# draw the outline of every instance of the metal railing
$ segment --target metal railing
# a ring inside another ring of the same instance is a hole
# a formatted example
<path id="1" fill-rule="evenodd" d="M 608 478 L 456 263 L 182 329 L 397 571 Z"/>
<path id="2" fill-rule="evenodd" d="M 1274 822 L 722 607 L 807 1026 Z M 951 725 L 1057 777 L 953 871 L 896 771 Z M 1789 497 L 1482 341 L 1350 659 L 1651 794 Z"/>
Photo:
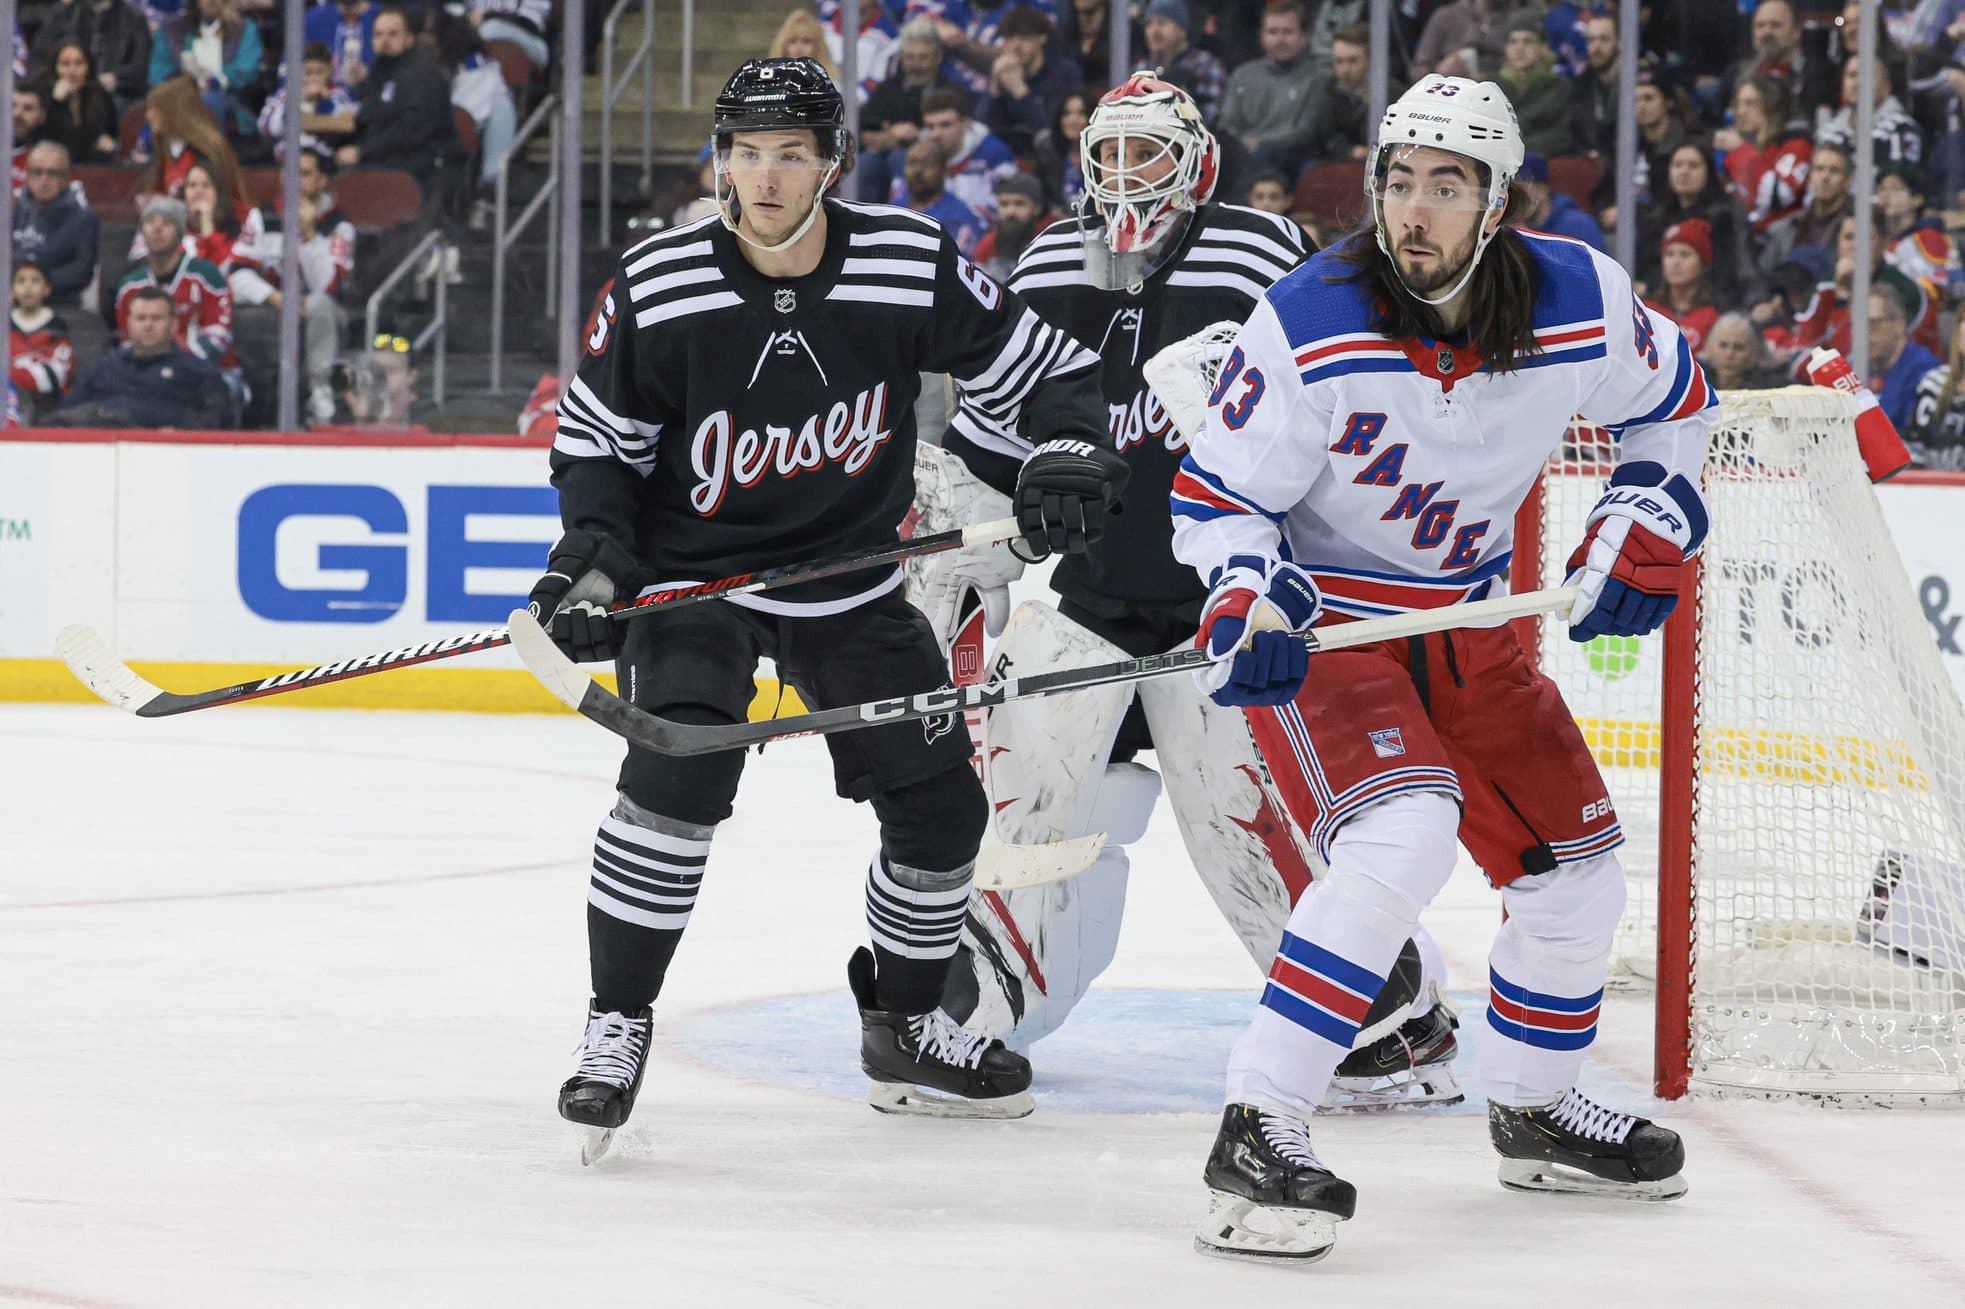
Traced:
<path id="1" fill-rule="evenodd" d="M 434 340 L 433 365 L 433 396 L 435 404 L 441 408 L 446 399 L 448 272 L 444 253 L 446 246 L 441 228 L 428 232 L 372 292 L 366 303 L 364 351 L 371 348 L 378 335 L 380 309 L 389 292 L 427 260 L 434 260 L 435 305 L 433 318 L 411 342 L 412 350 L 420 352 Z"/>
<path id="2" fill-rule="evenodd" d="M 605 248 L 610 239 L 612 182 L 614 109 L 639 68 L 642 75 L 641 133 L 641 191 L 645 196 L 651 187 L 653 168 L 654 49 L 655 0 L 619 0 L 604 22 L 601 46 L 601 113 L 599 145 L 599 206 L 597 243 Z M 641 41 L 617 77 L 614 66 L 615 41 L 620 21 L 630 8 L 638 4 L 642 15 Z"/>
<path id="3" fill-rule="evenodd" d="M 682 92 L 681 103 L 686 108 L 693 106 L 693 63 L 694 43 L 693 36 L 694 0 L 682 0 L 682 27 L 680 44 Z"/>
<path id="4" fill-rule="evenodd" d="M 492 253 L 492 317 L 490 337 L 489 385 L 492 391 L 501 390 L 507 260 L 511 248 L 544 206 L 547 212 L 545 315 L 557 318 L 556 290 L 560 228 L 559 206 L 549 203 L 560 188 L 563 145 L 561 117 L 554 112 L 558 99 L 548 94 L 533 111 L 515 135 L 498 166 L 495 184 L 494 243 Z M 515 218 L 508 222 L 510 164 L 543 123 L 548 130 L 549 158 L 547 179 Z"/>

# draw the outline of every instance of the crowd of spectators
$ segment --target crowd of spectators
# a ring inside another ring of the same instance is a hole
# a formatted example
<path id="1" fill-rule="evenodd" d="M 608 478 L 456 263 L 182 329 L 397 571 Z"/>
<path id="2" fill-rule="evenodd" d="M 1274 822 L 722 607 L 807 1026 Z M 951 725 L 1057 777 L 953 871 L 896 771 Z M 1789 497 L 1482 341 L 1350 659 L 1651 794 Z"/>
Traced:
<path id="1" fill-rule="evenodd" d="M 1677 322 L 1723 386 L 1772 386 L 1802 379 L 1817 346 L 1850 351 L 1858 5 L 1809 0 L 1647 5 L 1641 12 L 1634 214 L 1619 214 L 1614 203 L 1621 53 L 1617 7 L 1583 0 L 1402 0 L 1393 6 L 1391 95 L 1430 71 L 1498 80 L 1514 103 L 1529 154 L 1518 180 L 1530 199 L 1528 225 L 1608 249 L 1621 222 L 1636 227 L 1636 283 L 1650 307 Z M 1003 269 L 1037 229 L 1071 211 L 1083 193 L 1077 141 L 1091 107 L 1114 80 L 1108 61 L 1112 0 L 865 0 L 858 43 L 862 138 L 857 195 L 935 213 L 970 251 Z M 1366 0 L 1136 0 L 1123 9 L 1134 62 L 1189 90 L 1222 145 L 1222 198 L 1292 215 L 1322 243 L 1338 238 L 1363 208 L 1361 167 L 1370 137 Z M 1965 0 L 1884 0 L 1874 96 L 1875 232 L 1868 360 L 1855 362 L 1924 465 L 1965 469 L 1965 389 L 1954 380 L 1961 350 L 1953 324 L 1965 286 L 1954 229 L 1965 229 Z M 779 52 L 816 52 L 838 76 L 842 13 L 835 0 L 787 18 Z"/>
<path id="2" fill-rule="evenodd" d="M 255 406 L 253 377 L 274 377 L 283 241 L 298 236 L 306 418 L 323 423 L 347 419 L 365 398 L 341 394 L 335 382 L 373 363 L 363 342 L 343 368 L 353 296 L 357 231 L 334 201 L 335 178 L 356 169 L 393 170 L 414 177 L 424 198 L 418 224 L 483 230 L 499 167 L 517 128 L 513 78 L 522 93 L 539 88 L 553 58 L 554 0 L 328 1 L 305 10 L 299 87 L 291 92 L 281 59 L 283 8 L 270 0 L 58 0 L 22 8 L 15 36 L 13 261 L 9 378 L 14 411 L 34 422 L 230 426 L 271 417 L 264 383 Z M 246 172 L 282 161 L 289 110 L 300 114 L 301 212 L 288 219 L 274 183 L 253 194 Z M 127 177 L 120 223 L 94 212 L 77 168 L 114 169 Z M 459 279 L 455 241 L 425 275 Z M 533 83 L 500 67 L 498 44 L 512 67 L 532 69 Z M 169 347 L 153 338 L 160 311 Z"/>

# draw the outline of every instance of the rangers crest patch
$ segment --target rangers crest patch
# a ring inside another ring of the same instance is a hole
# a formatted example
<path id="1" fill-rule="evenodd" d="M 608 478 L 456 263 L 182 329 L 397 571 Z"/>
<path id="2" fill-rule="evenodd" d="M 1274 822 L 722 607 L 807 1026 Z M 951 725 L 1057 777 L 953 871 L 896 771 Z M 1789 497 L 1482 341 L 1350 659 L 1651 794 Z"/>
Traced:
<path id="1" fill-rule="evenodd" d="M 1406 752 L 1400 728 L 1369 731 L 1368 736 L 1376 755 L 1381 758 L 1389 758 L 1403 756 Z"/>

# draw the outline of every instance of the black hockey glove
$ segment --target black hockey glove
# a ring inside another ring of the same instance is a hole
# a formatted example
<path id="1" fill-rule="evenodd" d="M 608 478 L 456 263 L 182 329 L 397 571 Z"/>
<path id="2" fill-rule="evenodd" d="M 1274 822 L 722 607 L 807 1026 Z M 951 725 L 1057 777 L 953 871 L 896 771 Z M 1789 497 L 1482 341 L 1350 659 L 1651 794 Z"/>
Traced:
<path id="1" fill-rule="evenodd" d="M 1081 440 L 1057 439 L 1038 446 L 1022 465 L 1013 497 L 1014 512 L 1026 546 L 1038 559 L 1052 553 L 1080 554 L 1102 537 L 1108 514 L 1117 512 L 1119 499 L 1131 472 L 1126 462 L 1116 451 Z"/>
<path id="2" fill-rule="evenodd" d="M 638 590 L 643 570 L 623 547 L 612 538 L 583 530 L 567 531 L 551 550 L 546 574 L 535 584 L 528 597 L 528 607 L 563 653 L 576 663 L 612 661 L 619 651 L 624 626 L 607 615 L 608 606 Z"/>

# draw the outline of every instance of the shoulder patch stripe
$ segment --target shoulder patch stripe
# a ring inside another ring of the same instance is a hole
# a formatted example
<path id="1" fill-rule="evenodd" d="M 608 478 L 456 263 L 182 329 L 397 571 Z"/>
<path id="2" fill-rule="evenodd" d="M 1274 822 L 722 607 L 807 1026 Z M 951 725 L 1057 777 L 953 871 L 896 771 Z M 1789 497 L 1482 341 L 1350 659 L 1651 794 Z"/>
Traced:
<path id="1" fill-rule="evenodd" d="M 635 320 L 636 327 L 647 327 L 659 323 L 703 313 L 743 305 L 742 297 L 734 292 L 725 291 L 678 300 L 663 302 L 637 312 Z"/>
<path id="2" fill-rule="evenodd" d="M 825 296 L 828 301 L 862 302 L 911 307 L 932 308 L 934 301 L 934 291 L 927 289 L 902 289 L 884 285 L 848 283 L 841 281 Z"/>
<path id="3" fill-rule="evenodd" d="M 902 246 L 921 249 L 932 252 L 938 251 L 941 242 L 938 234 L 930 232 L 893 229 L 850 234 L 848 246 L 861 247 L 886 246 Z"/>
<path id="4" fill-rule="evenodd" d="M 1300 250 L 1293 250 L 1276 241 L 1258 233 L 1222 228 L 1212 228 L 1203 231 L 1196 240 L 1196 249 L 1212 245 L 1224 245 L 1245 247 L 1259 251 L 1288 266 L 1294 266 L 1300 258 Z"/>
<path id="5" fill-rule="evenodd" d="M 1305 367 L 1333 356 L 1363 353 L 1388 354 L 1395 357 L 1404 358 L 1403 352 L 1395 342 L 1381 334 L 1368 333 L 1329 338 L 1312 343 L 1297 353 L 1295 360 L 1299 367 Z"/>
<path id="6" fill-rule="evenodd" d="M 663 230 L 644 238 L 623 252 L 620 260 L 624 263 L 658 247 L 670 244 L 720 222 L 720 216 L 713 214 L 680 227 Z"/>
<path id="7" fill-rule="evenodd" d="M 669 292 L 681 287 L 711 283 L 720 283 L 724 281 L 721 271 L 713 266 L 679 271 L 630 283 L 629 296 L 631 302 L 638 302 L 663 292 Z"/>
<path id="8" fill-rule="evenodd" d="M 1046 271 L 1018 278 L 1012 288 L 1019 291 L 1076 285 L 1091 286 L 1091 281 L 1081 266 L 1057 271 Z"/>
<path id="9" fill-rule="evenodd" d="M 865 276 L 890 276 L 933 280 L 936 275 L 936 262 L 930 259 L 848 257 L 843 264 L 840 277 L 848 279 Z"/>
<path id="10" fill-rule="evenodd" d="M 652 250 L 632 262 L 625 263 L 624 273 L 631 278 L 661 264 L 696 257 L 711 257 L 713 253 L 712 243 L 708 239 L 688 244 L 666 246 Z"/>
<path id="11" fill-rule="evenodd" d="M 841 200 L 833 202 L 877 220 L 903 220 L 937 233 L 941 231 L 941 225 L 934 219 L 901 206 Z"/>

